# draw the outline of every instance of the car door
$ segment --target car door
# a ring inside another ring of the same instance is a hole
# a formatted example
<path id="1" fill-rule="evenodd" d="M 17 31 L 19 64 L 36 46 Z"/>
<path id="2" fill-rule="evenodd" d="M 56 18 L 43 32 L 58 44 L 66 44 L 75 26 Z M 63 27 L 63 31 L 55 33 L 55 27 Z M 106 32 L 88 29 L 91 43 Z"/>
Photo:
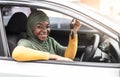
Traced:
<path id="1" fill-rule="evenodd" d="M 120 64 L 118 63 L 109 63 L 91 62 L 80 62 L 80 60 L 79 60 L 72 62 L 50 60 L 46 61 L 42 61 L 24 62 L 18 62 L 13 60 L 12 58 L 3 54 L 3 57 L 0 57 L 0 77 L 22 77 L 20 76 L 27 77 L 81 77 L 79 76 L 86 77 L 119 77 L 120 75 Z M 78 50 L 80 50 L 78 56 L 80 59 L 80 55 L 83 51 L 86 45 L 89 40 L 93 35 L 94 34 L 99 34 L 102 36 L 104 35 L 93 28 L 86 27 L 84 26 L 88 26 L 93 25 L 91 26 L 97 25 L 93 23 L 94 24 L 87 24 L 82 21 L 82 25 L 81 30 L 80 29 L 78 33 L 79 35 L 79 43 Z M 53 26 L 50 36 L 51 36 L 55 38 L 57 40 L 62 44 L 66 46 L 68 42 L 68 38 L 70 30 L 69 27 L 69 23 L 66 24 L 68 24 L 68 28 L 66 29 L 61 29 L 60 25 L 57 22 L 57 28 L 54 28 Z M 25 6 L 33 8 L 37 7 L 38 8 L 46 7 L 47 3 L 49 3 L 49 1 L 45 1 L 45 3 L 43 0 L 41 1 L 40 2 L 41 5 L 35 5 L 33 4 L 37 4 L 39 1 L 37 1 L 37 3 L 33 1 L 30 2 L 26 0 L 24 2 L 23 0 L 19 2 L 12 0 L 13 1 L 6 0 L 6 1 L 2 0 L 2 1 L 0 1 L 0 6 L 5 5 L 7 6 L 7 4 L 12 6 L 13 5 L 22 6 L 26 7 Z M 1 16 L 1 20 L 0 30 L 1 34 L 0 38 L 1 38 L 0 44 L 1 44 L 2 53 L 7 53 L 8 56 L 9 53 L 7 49 L 6 51 L 8 44 L 6 36 L 7 35 L 6 33 L 3 25 L 4 23 Z M 50 8 L 52 9 L 53 6 L 52 4 Z M 53 12 L 55 10 L 55 6 L 54 8 Z M 64 13 L 62 10 L 62 15 Z M 61 14 L 60 10 L 57 12 L 60 12 Z M 7 1 L 8 1 L 9 2 L 5 3 Z M 4 1 L 3 3 L 1 2 L 3 1 Z M 67 14 L 66 12 L 65 16 Z M 50 4 L 52 3 L 51 1 Z M 51 9 L 46 9 L 49 10 Z M 56 21 L 59 22 L 61 21 Z M 43 6 L 41 7 L 39 6 Z M 77 17 L 76 15 L 75 17 Z"/>

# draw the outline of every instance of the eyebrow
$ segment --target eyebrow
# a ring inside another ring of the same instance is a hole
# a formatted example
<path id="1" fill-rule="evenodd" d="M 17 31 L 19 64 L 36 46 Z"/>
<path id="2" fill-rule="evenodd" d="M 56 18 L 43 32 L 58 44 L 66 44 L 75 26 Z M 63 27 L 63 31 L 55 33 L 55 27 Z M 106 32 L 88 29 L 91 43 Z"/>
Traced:
<path id="1" fill-rule="evenodd" d="M 46 23 L 46 26 L 50 26 L 49 22 L 47 25 Z M 42 23 L 38 23 L 36 24 L 43 25 Z"/>

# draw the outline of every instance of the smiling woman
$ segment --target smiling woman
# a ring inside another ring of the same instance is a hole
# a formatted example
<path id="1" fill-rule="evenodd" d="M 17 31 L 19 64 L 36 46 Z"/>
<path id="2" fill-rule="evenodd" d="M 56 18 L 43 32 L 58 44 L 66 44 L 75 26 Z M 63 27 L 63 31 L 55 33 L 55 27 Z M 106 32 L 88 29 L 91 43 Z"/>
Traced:
<path id="1" fill-rule="evenodd" d="M 36 12 L 32 12 L 28 18 L 27 25 L 27 33 L 28 37 L 27 39 L 23 39 L 18 42 L 18 46 L 14 49 L 12 56 L 15 60 L 20 61 L 25 61 L 40 60 L 53 59 L 57 60 L 61 60 L 72 61 L 71 59 L 75 59 L 74 58 L 76 54 L 77 48 L 77 31 L 78 31 L 80 27 L 80 23 L 79 21 L 74 19 L 75 20 L 71 21 L 75 23 L 74 27 L 74 31 L 73 29 L 75 35 L 73 39 L 70 37 L 69 43 L 67 48 L 62 46 L 63 45 L 61 45 L 51 37 L 48 36 L 50 32 L 50 27 L 47 26 L 50 25 L 49 17 L 42 11 L 34 11 Z M 23 46 L 25 47 L 21 48 L 23 50 L 19 50 L 19 46 L 20 47 Z M 42 52 L 47 52 L 45 53 L 40 53 Z M 30 55 L 25 55 L 28 54 Z M 28 52 L 27 50 L 28 48 Z M 42 55 L 42 59 L 41 57 Z M 47 55 L 47 59 L 46 57 Z M 32 50 L 33 49 L 35 50 Z M 35 52 L 36 51 L 38 52 Z M 61 56 L 58 56 L 59 55 Z M 62 57 L 63 56 L 65 57 Z"/>

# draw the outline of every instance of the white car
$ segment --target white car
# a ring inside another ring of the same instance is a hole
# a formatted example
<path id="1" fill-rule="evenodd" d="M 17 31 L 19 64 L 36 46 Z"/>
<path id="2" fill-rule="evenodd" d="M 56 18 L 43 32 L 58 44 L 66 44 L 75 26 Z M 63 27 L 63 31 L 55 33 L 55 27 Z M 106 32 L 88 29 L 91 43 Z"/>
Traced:
<path id="1" fill-rule="evenodd" d="M 59 0 L 54 1 L 48 0 L 0 0 L 0 77 L 120 77 L 120 27 L 119 23 L 113 21 L 100 13 L 87 8 L 80 5 L 78 6 L 68 2 L 58 1 Z M 50 17 L 51 29 L 52 30 L 50 36 L 55 38 L 59 43 L 65 46 L 67 46 L 69 33 L 70 32 L 69 25 L 72 19 L 75 18 L 80 20 L 82 25 L 82 26 L 78 32 L 78 48 L 76 56 L 74 60 L 74 62 L 60 61 L 51 60 L 45 61 L 38 61 L 22 62 L 18 62 L 12 59 L 11 54 L 17 43 L 21 38 L 26 38 L 26 24 L 27 18 L 30 13 L 36 10 L 42 10 L 47 13 L 48 16 Z M 15 14 L 15 18 L 12 19 L 12 18 Z"/>

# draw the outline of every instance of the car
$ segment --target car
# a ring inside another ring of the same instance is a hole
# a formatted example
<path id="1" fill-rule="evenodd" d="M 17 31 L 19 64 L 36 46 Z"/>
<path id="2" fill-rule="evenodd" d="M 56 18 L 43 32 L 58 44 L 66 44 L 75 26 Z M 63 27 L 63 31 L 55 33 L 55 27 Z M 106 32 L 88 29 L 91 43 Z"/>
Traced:
<path id="1" fill-rule="evenodd" d="M 115 21 L 112 18 L 112 20 L 101 13 L 89 8 L 79 5 L 79 6 L 65 1 L 43 0 L 0 0 L 0 53 L 0 77 L 120 77 L 120 28 L 119 23 Z M 70 22 L 71 22 L 73 18 L 79 19 L 81 23 L 81 27 L 78 33 L 78 47 L 77 52 L 75 58 L 73 62 L 63 61 L 50 60 L 44 61 L 37 61 L 19 62 L 15 61 L 11 56 L 12 52 L 17 45 L 17 42 L 22 38 L 26 39 L 26 23 L 28 15 L 33 11 L 37 11 L 35 10 L 43 10 L 49 17 L 50 18 L 51 30 L 50 36 L 52 37 L 62 45 L 66 47 L 68 43 L 68 39 L 70 31 L 69 26 L 70 28 Z M 12 20 L 12 17 L 16 17 L 14 18 Z"/>

